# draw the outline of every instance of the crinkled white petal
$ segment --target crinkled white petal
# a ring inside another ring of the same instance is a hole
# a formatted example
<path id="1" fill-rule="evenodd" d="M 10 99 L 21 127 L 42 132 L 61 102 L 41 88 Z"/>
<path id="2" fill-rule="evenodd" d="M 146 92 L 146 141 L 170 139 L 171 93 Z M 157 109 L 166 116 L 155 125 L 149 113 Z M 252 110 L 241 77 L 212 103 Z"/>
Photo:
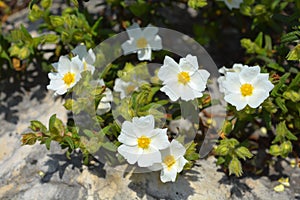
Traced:
<path id="1" fill-rule="evenodd" d="M 136 53 L 137 52 L 137 48 L 135 44 L 135 42 L 132 38 L 131 40 L 128 40 L 124 42 L 121 46 L 121 47 L 123 50 L 123 54 L 126 55 L 133 53 Z"/>
<path id="2" fill-rule="evenodd" d="M 148 149 L 144 150 L 143 151 L 142 155 L 139 157 L 138 162 L 138 166 L 141 167 L 149 167 L 153 165 L 154 163 L 158 163 L 162 162 L 161 155 L 157 148 L 153 147 L 155 146 L 150 145 Z"/>
<path id="3" fill-rule="evenodd" d="M 233 93 L 240 93 L 240 88 L 241 86 L 239 78 L 239 74 L 237 73 L 232 72 L 228 72 L 226 76 L 226 78 L 223 82 L 223 87 L 224 85 L 225 90 L 229 91 Z"/>
<path id="4" fill-rule="evenodd" d="M 172 100 L 170 101 L 176 101 L 178 100 L 180 96 L 171 88 L 167 85 L 166 85 L 161 88 L 159 89 L 163 92 L 167 94 L 166 95 Z"/>
<path id="5" fill-rule="evenodd" d="M 250 96 L 248 98 L 247 102 L 250 107 L 255 108 L 256 108 L 269 96 L 269 92 L 265 90 L 261 89 L 256 89 L 252 92 L 254 93 Z"/>
<path id="6" fill-rule="evenodd" d="M 93 50 L 91 48 L 90 50 L 89 48 L 88 53 L 85 57 L 86 62 L 87 62 L 91 65 L 93 65 L 96 59 L 96 56 Z"/>
<path id="7" fill-rule="evenodd" d="M 134 138 L 138 138 L 136 134 L 134 129 L 134 125 L 133 123 L 129 121 L 125 121 L 122 125 L 121 130 L 121 134 L 124 134 Z"/>
<path id="8" fill-rule="evenodd" d="M 255 78 L 259 75 L 260 71 L 260 67 L 258 66 L 252 66 L 254 67 L 245 68 L 239 73 L 239 77 L 240 81 L 241 84 L 248 83 L 252 83 L 253 80 L 255 80 Z"/>
<path id="9" fill-rule="evenodd" d="M 208 77 L 209 79 L 210 73 L 208 71 L 204 70 L 198 70 L 189 78 L 191 78 L 189 83 L 187 84 L 194 90 L 199 91 L 201 92 L 205 90 L 207 83 Z"/>
<path id="10" fill-rule="evenodd" d="M 57 72 L 61 74 L 64 74 L 70 71 L 71 66 L 71 62 L 68 57 L 64 56 L 60 56 L 59 61 L 57 67 Z"/>
<path id="11" fill-rule="evenodd" d="M 166 128 L 164 129 L 154 129 L 152 132 L 153 135 L 155 135 L 151 137 L 151 145 L 155 146 L 156 148 L 160 150 L 163 149 L 167 149 L 165 148 L 169 147 L 170 143 L 168 139 L 167 133 L 167 129 Z"/>
<path id="12" fill-rule="evenodd" d="M 198 63 L 197 58 L 196 56 L 193 56 L 189 54 L 184 58 L 182 58 L 179 60 L 179 64 L 181 71 L 186 71 L 191 73 L 189 74 L 193 74 L 196 70 L 197 71 L 199 67 Z"/>
<path id="13" fill-rule="evenodd" d="M 177 140 L 173 139 L 170 144 L 170 154 L 174 156 L 175 160 L 176 160 L 180 157 L 184 155 L 186 151 L 185 147 L 180 143 Z"/>
<path id="14" fill-rule="evenodd" d="M 153 40 L 156 36 L 159 30 L 158 28 L 153 26 L 150 24 L 148 26 L 143 29 L 143 31 L 142 31 L 145 38 Z"/>
<path id="15" fill-rule="evenodd" d="M 165 84 L 171 81 L 177 81 L 177 76 L 179 72 L 180 74 L 179 66 L 173 59 L 168 56 L 166 56 L 164 60 L 164 62 L 163 66 L 159 69 L 158 74 L 158 78 L 163 81 L 163 84 Z"/>
<path id="16" fill-rule="evenodd" d="M 118 141 L 124 144 L 124 145 L 131 146 L 137 146 L 138 142 L 137 144 L 137 138 L 135 137 L 130 136 L 132 135 L 126 135 L 128 134 L 121 133 L 118 137 Z"/>
<path id="17" fill-rule="evenodd" d="M 118 152 L 119 153 L 126 159 L 129 164 L 135 164 L 142 155 L 143 154 L 143 150 L 142 149 L 137 147 L 138 146 L 128 146 L 123 144 L 119 146 L 117 150 Z"/>
<path id="18" fill-rule="evenodd" d="M 235 106 L 238 111 L 243 109 L 247 104 L 246 98 L 244 98 L 241 94 L 235 93 L 232 93 L 225 95 L 224 99 L 229 103 Z"/>
<path id="19" fill-rule="evenodd" d="M 177 171 L 176 167 L 173 167 L 173 166 L 170 168 L 169 168 L 164 164 L 163 163 L 163 168 L 161 172 L 160 178 L 163 183 L 170 182 L 170 181 L 175 182 L 177 175 Z"/>
<path id="20" fill-rule="evenodd" d="M 135 131 L 136 136 L 138 137 L 145 136 L 151 137 L 154 136 L 149 134 L 153 134 L 151 132 L 154 128 L 155 123 L 153 115 L 148 115 L 146 116 L 138 117 L 134 117 L 132 120 L 132 124 Z"/>
<path id="21" fill-rule="evenodd" d="M 176 160 L 176 164 L 177 172 L 180 173 L 183 169 L 183 168 L 188 161 L 182 156 L 180 157 Z"/>
<path id="22" fill-rule="evenodd" d="M 149 46 L 146 48 L 137 50 L 138 58 L 140 61 L 147 60 L 151 60 L 151 53 L 152 55 L 151 47 Z"/>
<path id="23" fill-rule="evenodd" d="M 135 39 L 143 37 L 143 33 L 140 27 L 137 23 L 133 23 L 131 26 L 126 29 L 126 31 L 130 39 L 133 38 L 137 38 Z"/>
<path id="24" fill-rule="evenodd" d="M 153 39 L 149 39 L 147 38 L 148 43 L 150 46 L 152 50 L 161 50 L 162 48 L 162 41 L 160 36 L 156 35 Z"/>

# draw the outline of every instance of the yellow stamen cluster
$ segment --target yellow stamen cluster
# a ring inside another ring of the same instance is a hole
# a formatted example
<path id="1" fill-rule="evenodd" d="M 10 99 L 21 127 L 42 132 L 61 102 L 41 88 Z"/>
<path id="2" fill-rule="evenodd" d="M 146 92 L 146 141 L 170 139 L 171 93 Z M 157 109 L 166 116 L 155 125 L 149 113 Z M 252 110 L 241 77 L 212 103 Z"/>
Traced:
<path id="1" fill-rule="evenodd" d="M 163 163 L 167 165 L 168 169 L 170 169 L 176 162 L 175 158 L 173 157 L 175 156 L 169 155 L 167 156 L 166 156 L 163 162 Z"/>
<path id="2" fill-rule="evenodd" d="M 142 49 L 147 47 L 148 43 L 147 40 L 143 37 L 141 38 L 139 38 L 136 42 L 136 46 L 138 49 Z"/>
<path id="3" fill-rule="evenodd" d="M 142 136 L 137 139 L 138 147 L 144 149 L 148 149 L 151 141 L 151 139 L 145 136 Z"/>
<path id="4" fill-rule="evenodd" d="M 70 85 L 75 82 L 75 74 L 70 72 L 69 72 L 64 75 L 63 80 L 67 86 L 71 86 Z"/>
<path id="5" fill-rule="evenodd" d="M 246 96 L 251 96 L 253 92 L 254 88 L 251 84 L 246 83 L 244 84 L 240 87 L 241 94 L 245 97 Z"/>
<path id="6" fill-rule="evenodd" d="M 178 82 L 184 85 L 186 85 L 189 81 L 190 83 L 190 76 L 188 72 L 183 72 L 185 71 L 178 73 L 177 78 L 178 78 Z"/>

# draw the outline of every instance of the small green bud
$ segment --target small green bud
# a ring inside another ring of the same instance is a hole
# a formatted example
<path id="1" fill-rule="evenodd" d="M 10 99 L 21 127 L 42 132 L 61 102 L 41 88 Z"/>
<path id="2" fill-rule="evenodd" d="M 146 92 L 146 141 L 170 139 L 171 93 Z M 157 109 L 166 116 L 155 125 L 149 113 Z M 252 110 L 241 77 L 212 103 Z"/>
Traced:
<path id="1" fill-rule="evenodd" d="M 229 164 L 229 175 L 234 174 L 238 177 L 242 175 L 243 171 L 242 170 L 241 162 L 235 157 L 233 157 Z"/>
<path id="2" fill-rule="evenodd" d="M 282 154 L 280 154 L 284 157 L 285 157 L 290 153 L 291 153 L 293 148 L 291 143 L 290 141 L 287 141 L 283 142 L 280 146 Z"/>
<path id="3" fill-rule="evenodd" d="M 224 156 L 228 154 L 229 150 L 229 148 L 224 145 L 219 145 L 216 150 L 217 155 Z"/>
<path id="4" fill-rule="evenodd" d="M 264 5 L 260 4 L 259 4 L 255 6 L 253 10 L 254 15 L 256 16 L 261 15 L 265 13 L 266 13 L 266 7 Z"/>
<path id="5" fill-rule="evenodd" d="M 271 145 L 269 153 L 274 156 L 278 156 L 281 155 L 281 147 L 280 149 L 279 145 Z"/>
<path id="6" fill-rule="evenodd" d="M 52 4 L 52 0 L 43 0 L 41 1 L 41 5 L 44 9 L 48 9 Z"/>
<path id="7" fill-rule="evenodd" d="M 287 56 L 287 60 L 294 60 L 299 61 L 300 59 L 300 44 L 299 44 L 291 50 L 288 54 Z"/>
<path id="8" fill-rule="evenodd" d="M 246 147 L 242 146 L 238 148 L 235 150 L 235 152 L 238 156 L 238 157 L 243 159 L 246 160 L 246 158 L 252 158 L 253 155 Z"/>
<path id="9" fill-rule="evenodd" d="M 51 16 L 50 17 L 50 23 L 55 27 L 61 26 L 64 25 L 65 21 L 64 21 L 63 17 L 59 16 L 53 16 L 55 15 Z"/>

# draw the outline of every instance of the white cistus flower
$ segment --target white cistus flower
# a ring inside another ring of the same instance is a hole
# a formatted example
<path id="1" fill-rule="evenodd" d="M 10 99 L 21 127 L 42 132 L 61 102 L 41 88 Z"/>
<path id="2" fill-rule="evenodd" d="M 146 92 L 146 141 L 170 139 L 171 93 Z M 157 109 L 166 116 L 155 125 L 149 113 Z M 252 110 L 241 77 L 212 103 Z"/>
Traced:
<path id="1" fill-rule="evenodd" d="M 123 99 L 126 97 L 130 96 L 133 92 L 138 90 L 138 85 L 136 83 L 132 82 L 126 82 L 119 78 L 115 79 L 114 91 L 115 91 L 120 93 L 120 98 Z"/>
<path id="2" fill-rule="evenodd" d="M 61 56 L 58 62 L 54 63 L 54 67 L 56 71 L 57 72 L 50 72 L 48 75 L 51 84 L 47 85 L 47 89 L 55 91 L 55 95 L 62 95 L 64 94 L 78 82 L 81 78 L 81 73 L 83 69 L 83 64 L 81 60 L 80 60 L 78 56 L 74 57 L 70 60 L 65 56 Z"/>
<path id="3" fill-rule="evenodd" d="M 225 101 L 235 106 L 237 110 L 242 110 L 247 104 L 252 108 L 256 108 L 269 96 L 269 92 L 273 89 L 274 85 L 269 81 L 269 73 L 260 73 L 260 66 L 246 67 L 248 66 L 241 68 L 241 71 L 237 72 L 226 72 L 225 77 L 222 81 L 222 87 L 224 88 L 225 98 L 224 96 Z"/>
<path id="4" fill-rule="evenodd" d="M 87 49 L 85 45 L 78 45 L 74 50 L 73 48 L 72 53 L 79 56 L 79 57 L 82 61 L 83 62 L 84 70 L 88 70 L 89 71 L 93 74 L 95 69 L 94 65 L 96 58 L 95 54 L 92 49 L 89 49 L 87 52 Z"/>
<path id="5" fill-rule="evenodd" d="M 148 115 L 144 117 L 134 117 L 131 122 L 126 120 L 122 125 L 121 132 L 118 139 L 123 144 L 118 147 L 118 152 L 126 159 L 129 164 L 133 164 L 137 163 L 139 167 L 149 167 L 155 163 L 161 163 L 162 161 L 161 155 L 159 150 L 166 149 L 169 145 L 167 134 L 167 129 L 154 128 L 154 119 L 153 115 Z"/>
<path id="6" fill-rule="evenodd" d="M 168 182 L 170 181 L 175 182 L 176 176 L 177 178 L 177 173 L 180 173 L 187 162 L 188 162 L 184 157 L 186 150 L 184 146 L 180 143 L 177 141 L 173 139 L 170 145 L 166 150 L 162 150 L 161 152 L 162 156 L 162 169 L 160 177 L 162 182 Z"/>
<path id="7" fill-rule="evenodd" d="M 151 54 L 152 50 L 158 50 L 162 49 L 162 43 L 161 39 L 159 35 L 157 35 L 158 31 L 158 28 L 153 26 L 149 25 L 143 29 L 141 29 L 137 23 L 134 23 L 134 24 L 126 29 L 127 34 L 128 32 L 129 39 L 121 45 L 125 55 L 132 53 L 137 53 L 138 55 L 138 59 L 141 60 L 151 60 Z"/>
<path id="8" fill-rule="evenodd" d="M 231 10 L 233 9 L 231 8 L 236 8 L 236 9 L 240 8 L 240 4 L 244 1 L 242 0 L 223 0 L 227 7 Z"/>
<path id="9" fill-rule="evenodd" d="M 205 90 L 208 78 L 210 75 L 208 71 L 202 69 L 198 70 L 198 65 L 197 56 L 187 55 L 185 58 L 181 58 L 178 65 L 173 59 L 168 56 L 165 57 L 163 66 L 159 69 L 158 74 L 159 79 L 163 82 L 163 86 L 160 90 L 168 95 L 171 100 L 174 101 L 178 100 L 180 98 L 186 101 L 192 100 L 203 96 L 203 91 Z"/>
<path id="10" fill-rule="evenodd" d="M 110 111 L 111 107 L 111 103 L 113 100 L 113 98 L 112 91 L 107 87 L 106 86 L 105 90 L 102 95 L 104 95 L 101 99 L 98 105 L 98 107 L 96 113 L 99 115 L 106 113 L 109 111 Z M 104 79 L 99 79 L 101 80 L 97 80 L 97 84 L 100 86 L 105 86 L 105 84 L 103 80 Z"/>
<path id="11" fill-rule="evenodd" d="M 178 173 L 180 173 L 187 162 L 188 162 L 184 157 L 186 150 L 184 146 L 179 142 L 177 140 L 173 139 L 168 148 L 165 149 L 160 151 L 162 156 L 162 162 L 160 163 L 156 163 L 150 167 L 148 168 L 153 171 L 161 170 L 160 178 L 163 183 L 173 181 L 171 182 L 175 182 Z"/>

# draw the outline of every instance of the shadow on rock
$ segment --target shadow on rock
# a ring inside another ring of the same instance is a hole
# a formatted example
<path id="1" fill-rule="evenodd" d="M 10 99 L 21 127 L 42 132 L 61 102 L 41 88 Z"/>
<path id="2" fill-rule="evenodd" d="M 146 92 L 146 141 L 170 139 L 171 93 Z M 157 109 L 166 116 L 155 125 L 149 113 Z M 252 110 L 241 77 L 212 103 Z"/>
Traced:
<path id="1" fill-rule="evenodd" d="M 183 200 L 194 194 L 194 189 L 190 186 L 190 181 L 196 181 L 197 177 L 195 176 L 178 175 L 176 182 L 172 182 L 162 183 L 160 179 L 160 172 L 159 171 L 155 172 L 145 173 L 143 174 L 139 173 L 135 173 L 131 175 L 130 179 L 130 183 L 128 186 L 131 190 L 135 191 L 137 196 L 142 199 L 145 195 L 151 197 L 155 199 L 178 199 Z M 199 173 L 196 170 L 195 173 Z M 191 171 L 188 172 L 191 174 Z"/>
<path id="2" fill-rule="evenodd" d="M 73 170 L 78 169 L 81 173 L 82 171 L 82 165 L 83 167 L 82 160 L 82 154 L 78 153 L 75 153 L 71 154 L 71 159 L 67 158 L 65 154 L 55 154 L 47 155 L 52 159 L 50 159 L 44 164 L 48 167 L 47 171 L 41 180 L 42 183 L 46 183 L 50 181 L 54 175 L 58 174 L 59 178 L 62 179 L 63 177 L 67 179 L 70 178 L 75 178 L 73 177 L 64 177 L 66 170 Z M 88 166 L 89 171 L 93 174 L 99 176 L 97 177 L 105 178 L 107 172 L 103 169 L 104 165 L 96 160 L 93 160 L 95 164 L 91 165 Z M 73 173 L 68 173 L 67 172 L 68 176 Z"/>
<path id="3" fill-rule="evenodd" d="M 17 72 L 9 68 L 7 69 L 1 69 L 0 84 L 0 115 L 4 113 L 4 119 L 10 123 L 17 124 L 19 119 L 18 114 L 18 105 L 23 101 L 23 97 L 26 93 L 30 92 L 30 100 L 35 99 L 39 101 L 43 100 L 46 95 L 46 86 L 48 82 L 47 74 L 37 67 L 36 69 L 27 69 L 24 71 Z M 5 74 L 5 76 L 2 75 Z"/>
<path id="4" fill-rule="evenodd" d="M 220 181 L 219 179 L 219 183 L 222 184 L 228 185 L 232 186 L 230 190 L 231 195 L 229 196 L 234 196 L 238 198 L 239 199 L 243 198 L 245 193 L 247 192 L 251 193 L 251 188 L 246 184 L 240 181 L 238 178 L 234 177 L 230 177 L 224 176 Z"/>

